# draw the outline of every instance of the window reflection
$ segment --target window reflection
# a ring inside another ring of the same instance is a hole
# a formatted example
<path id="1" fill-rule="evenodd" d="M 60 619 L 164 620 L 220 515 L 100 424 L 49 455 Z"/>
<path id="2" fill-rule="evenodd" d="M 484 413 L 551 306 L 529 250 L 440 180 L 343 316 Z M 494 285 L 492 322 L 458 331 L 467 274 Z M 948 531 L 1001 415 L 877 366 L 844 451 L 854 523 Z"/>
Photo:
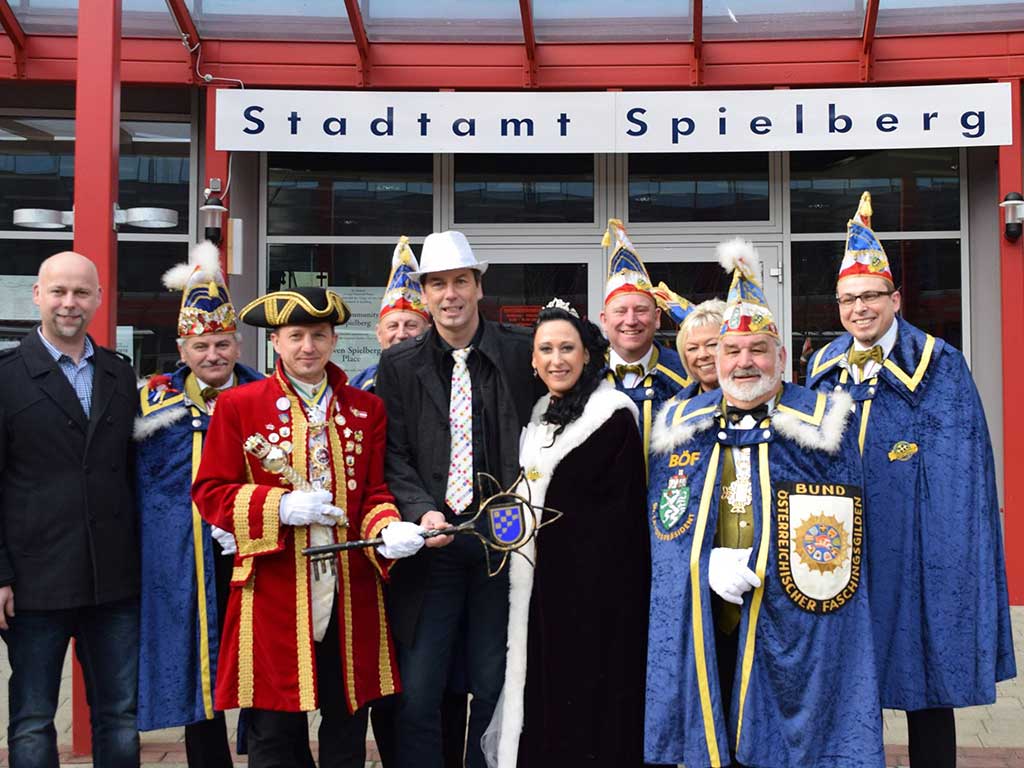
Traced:
<path id="1" fill-rule="evenodd" d="M 861 193 L 866 190 L 871 192 L 874 212 L 872 226 L 875 231 L 959 230 L 960 226 L 960 195 L 959 150 L 945 149 L 861 151 L 797 152 L 790 155 L 790 185 L 792 228 L 793 232 L 844 232 L 848 220 L 856 212 Z"/>
<path id="2" fill-rule="evenodd" d="M 962 348 L 961 242 L 957 239 L 882 241 L 902 297 L 902 314 L 908 321 L 958 348 Z M 792 244 L 793 371 L 795 379 L 802 384 L 806 377 L 806 367 L 811 354 L 843 333 L 835 297 L 836 278 L 845 248 L 844 241 L 798 242 Z"/>
<path id="3" fill-rule="evenodd" d="M 491 263 L 484 278 L 484 297 L 480 304 L 481 311 L 488 320 L 499 321 L 528 327 L 532 327 L 541 308 L 553 298 L 558 297 L 570 303 L 583 318 L 587 316 L 587 266 L 583 264 L 523 264 Z M 596 323 L 600 323 L 596 312 L 591 319 Z"/>
<path id="4" fill-rule="evenodd" d="M 770 218 L 769 193 L 769 153 L 700 154 L 633 154 L 629 156 L 629 222 L 646 222 L 764 221 Z"/>
<path id="5" fill-rule="evenodd" d="M 587 0 L 533 0 L 533 18 L 537 42 L 566 42 L 571 41 L 594 42 L 625 41 L 686 41 L 692 39 L 692 22 L 689 12 L 689 3 L 681 3 L 676 0 L 634 0 L 628 3 Z"/>
<path id="6" fill-rule="evenodd" d="M 1024 25 L 1024 4 L 1017 0 L 918 0 L 881 0 L 875 34 L 886 35 L 983 32 L 987 31 L 1018 30 Z"/>
<path id="7" fill-rule="evenodd" d="M 703 0 L 703 31 L 705 39 L 769 39 L 857 37 L 862 33 L 866 0 Z"/>
<path id="8" fill-rule="evenodd" d="M 376 42 L 399 41 L 480 42 L 522 42 L 523 34 L 519 3 L 515 0 L 432 0 L 428 3 L 411 3 L 406 0 L 362 0 L 362 14 L 369 39 Z"/>
<path id="9" fill-rule="evenodd" d="M 433 157 L 428 154 L 340 154 L 278 153 L 268 156 L 268 235 L 393 235 L 399 233 L 415 236 L 430 234 L 433 220 Z"/>
<path id="10" fill-rule="evenodd" d="M 455 157 L 455 221 L 459 223 L 586 223 L 594 221 L 594 157 L 590 154 L 554 155 L 542 154 L 481 155 L 459 155 Z"/>

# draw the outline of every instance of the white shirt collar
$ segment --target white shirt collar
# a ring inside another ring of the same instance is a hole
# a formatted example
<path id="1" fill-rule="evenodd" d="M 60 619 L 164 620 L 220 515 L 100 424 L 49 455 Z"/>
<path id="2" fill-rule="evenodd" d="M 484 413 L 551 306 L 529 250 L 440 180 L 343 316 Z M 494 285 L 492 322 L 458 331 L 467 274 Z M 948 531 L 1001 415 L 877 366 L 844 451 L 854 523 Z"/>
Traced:
<path id="1" fill-rule="evenodd" d="M 866 345 L 855 339 L 854 340 L 853 348 L 857 350 L 866 350 L 876 345 L 881 347 L 883 354 L 883 360 L 887 359 L 895 344 L 898 331 L 898 322 L 895 316 L 889 328 L 875 344 Z"/>
<path id="2" fill-rule="evenodd" d="M 214 388 L 220 391 L 224 391 L 235 385 L 235 376 L 232 372 L 232 376 L 222 385 Z M 199 386 L 200 390 L 213 386 L 200 378 L 201 377 L 196 376 L 196 380 Z"/>
<path id="3" fill-rule="evenodd" d="M 619 356 L 614 349 L 609 348 L 609 362 L 613 372 L 617 366 L 629 364 L 642 366 L 645 375 L 650 372 L 649 367 L 650 361 L 653 355 L 654 347 L 653 342 L 646 354 L 638 360 L 631 363 L 629 363 Z"/>

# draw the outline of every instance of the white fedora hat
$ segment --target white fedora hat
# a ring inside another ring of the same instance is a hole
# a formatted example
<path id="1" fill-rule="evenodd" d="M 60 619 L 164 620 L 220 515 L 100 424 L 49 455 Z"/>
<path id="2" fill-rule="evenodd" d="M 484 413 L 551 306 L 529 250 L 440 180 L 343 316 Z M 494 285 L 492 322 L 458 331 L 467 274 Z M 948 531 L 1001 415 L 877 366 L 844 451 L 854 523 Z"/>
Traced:
<path id="1" fill-rule="evenodd" d="M 430 234 L 426 237 L 421 250 L 419 271 L 409 274 L 418 279 L 429 273 L 470 268 L 482 274 L 487 270 L 489 263 L 477 261 L 468 241 L 463 233 L 452 230 Z"/>

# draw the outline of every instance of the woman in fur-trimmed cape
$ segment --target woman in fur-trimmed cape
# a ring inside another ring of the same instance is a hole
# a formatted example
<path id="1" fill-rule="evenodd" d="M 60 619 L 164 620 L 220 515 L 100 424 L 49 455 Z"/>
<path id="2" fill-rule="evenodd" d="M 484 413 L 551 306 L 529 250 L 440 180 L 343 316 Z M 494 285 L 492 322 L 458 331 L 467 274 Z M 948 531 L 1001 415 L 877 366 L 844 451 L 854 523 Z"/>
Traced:
<path id="1" fill-rule="evenodd" d="M 510 768 L 582 766 L 614 768 L 642 767 L 645 660 L 649 574 L 649 544 L 644 509 L 645 475 L 636 408 L 628 397 L 601 379 L 605 342 L 596 328 L 560 307 L 543 309 L 535 332 L 533 364 L 551 391 L 537 402 L 519 453 L 533 505 L 563 513 L 558 519 L 548 510 L 541 522 L 552 520 L 523 551 L 529 559 L 513 556 L 510 566 L 510 605 L 506 675 L 502 696 L 484 743 L 489 765 Z M 565 342 L 542 331 L 558 327 L 580 344 L 586 360 L 569 390 L 556 379 L 567 376 L 555 350 Z"/>

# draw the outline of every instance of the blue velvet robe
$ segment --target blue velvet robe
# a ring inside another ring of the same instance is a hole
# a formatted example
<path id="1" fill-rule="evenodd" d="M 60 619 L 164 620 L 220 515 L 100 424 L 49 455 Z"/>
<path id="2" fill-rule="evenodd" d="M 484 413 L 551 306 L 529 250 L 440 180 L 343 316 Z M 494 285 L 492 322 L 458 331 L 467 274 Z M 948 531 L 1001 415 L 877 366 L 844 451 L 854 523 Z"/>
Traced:
<path id="1" fill-rule="evenodd" d="M 140 412 L 136 422 L 136 484 L 140 523 L 141 553 L 141 588 L 138 725 L 142 731 L 178 726 L 212 718 L 219 640 L 213 554 L 209 524 L 200 519 L 192 504 L 191 487 L 211 417 L 191 404 L 184 392 L 188 366 L 182 366 L 172 374 L 169 388 L 161 394 L 144 386 L 140 391 Z M 264 377 L 254 370 L 236 363 L 235 373 L 241 385 Z M 197 558 L 196 541 L 201 542 L 201 556 Z"/>
<path id="2" fill-rule="evenodd" d="M 641 382 L 633 388 L 625 388 L 612 369 L 608 372 L 607 379 L 615 385 L 617 389 L 627 394 L 637 407 L 639 414 L 639 422 L 645 455 L 648 454 L 651 434 L 655 416 L 666 401 L 683 391 L 685 395 L 692 395 L 699 385 L 688 376 L 677 352 L 655 342 L 654 349 L 649 365 L 650 370 Z"/>
<path id="3" fill-rule="evenodd" d="M 721 417 L 722 391 L 715 390 L 685 401 L 672 400 L 659 415 L 653 437 L 647 510 L 651 529 L 652 572 L 645 729 L 645 760 L 650 763 L 685 763 L 688 768 L 729 765 L 731 750 L 743 765 L 761 768 L 882 768 L 884 755 L 863 551 L 862 475 L 848 397 L 829 398 L 788 383 L 770 419 L 750 430 L 728 430 Z M 733 692 L 728 708 L 722 700 L 708 567 L 718 521 L 722 452 L 732 446 L 750 447 L 755 531 L 750 565 L 764 585 L 746 593 L 741 611 Z"/>
<path id="4" fill-rule="evenodd" d="M 868 542 L 874 632 L 883 706 L 903 710 L 988 704 L 996 700 L 995 682 L 1016 675 L 1011 633 L 1002 534 L 991 444 L 980 397 L 961 352 L 898 318 L 897 342 L 876 379 L 856 385 L 844 366 L 853 338 L 846 333 L 812 356 L 807 385 L 826 391 L 846 389 L 857 403 L 857 428 L 861 436 L 869 513 Z"/>
<path id="5" fill-rule="evenodd" d="M 375 364 L 368 367 L 354 376 L 349 382 L 349 385 L 365 391 L 374 392 L 375 381 L 378 365 Z"/>

